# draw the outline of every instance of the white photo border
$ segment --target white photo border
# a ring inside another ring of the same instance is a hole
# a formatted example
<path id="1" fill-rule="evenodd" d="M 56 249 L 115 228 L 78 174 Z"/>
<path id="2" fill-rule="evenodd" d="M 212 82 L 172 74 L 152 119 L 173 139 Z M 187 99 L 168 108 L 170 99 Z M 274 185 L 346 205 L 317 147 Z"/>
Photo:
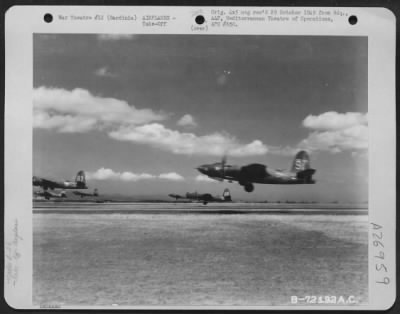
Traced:
<path id="1" fill-rule="evenodd" d="M 194 27 L 194 18 L 198 13 L 209 17 L 211 11 L 219 7 L 170 7 L 40 6 L 14 6 L 7 11 L 5 21 L 5 156 L 4 160 L 5 174 L 5 202 L 4 225 L 5 247 L 5 299 L 10 306 L 17 309 L 40 308 L 32 303 L 32 127 L 33 55 L 33 33 L 138 34 L 190 34 L 195 36 L 204 34 L 255 35 L 368 36 L 368 96 L 369 154 L 369 304 L 353 306 L 344 305 L 314 306 L 183 306 L 108 306 L 62 306 L 63 309 L 157 309 L 249 309 L 302 310 L 306 309 L 363 310 L 385 310 L 392 306 L 396 297 L 396 247 L 395 243 L 396 227 L 396 128 L 395 93 L 395 17 L 390 10 L 383 8 L 320 8 L 329 11 L 339 10 L 346 15 L 334 15 L 334 23 L 320 23 L 270 22 L 263 24 L 252 22 L 239 22 L 237 28 L 210 28 L 201 31 Z M 58 15 L 80 15 L 108 14 L 119 15 L 170 15 L 176 18 L 165 26 L 156 28 L 144 28 L 139 18 L 137 23 L 114 21 L 104 22 L 92 20 L 61 21 Z M 379 226 L 383 236 L 385 260 L 381 261 L 374 257 L 379 253 L 374 236 L 374 226 Z M 53 23 L 44 23 L 43 15 L 49 12 L 55 17 Z M 347 21 L 350 14 L 358 17 L 358 25 L 352 25 Z M 384 276 L 378 269 L 383 262 L 388 271 Z M 389 278 L 390 284 L 382 284 L 383 277 Z M 235 7 L 235 9 L 252 9 L 252 7 Z M 228 11 L 228 6 L 219 8 Z M 305 9 L 300 7 L 291 9 Z"/>

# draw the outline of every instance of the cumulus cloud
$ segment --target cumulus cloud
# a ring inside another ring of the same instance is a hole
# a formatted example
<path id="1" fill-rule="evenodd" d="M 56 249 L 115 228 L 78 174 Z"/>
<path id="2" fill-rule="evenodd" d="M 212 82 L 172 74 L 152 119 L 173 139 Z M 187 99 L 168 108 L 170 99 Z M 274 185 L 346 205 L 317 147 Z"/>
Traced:
<path id="1" fill-rule="evenodd" d="M 158 177 L 161 179 L 163 179 L 175 181 L 183 181 L 184 179 L 183 177 L 175 172 L 172 172 L 168 173 L 160 174 Z"/>
<path id="2" fill-rule="evenodd" d="M 275 155 L 284 156 L 293 156 L 298 152 L 300 148 L 296 146 L 297 147 L 283 146 L 285 147 L 279 146 L 268 146 L 268 152 Z"/>
<path id="3" fill-rule="evenodd" d="M 214 133 L 207 135 L 199 136 L 192 133 L 187 133 L 169 129 L 163 125 L 158 123 L 152 123 L 139 126 L 122 127 L 109 133 L 109 137 L 122 141 L 127 141 L 145 144 L 177 154 L 192 155 L 192 154 L 221 156 L 225 154 L 238 157 L 244 156 L 265 154 L 268 150 L 266 146 L 259 140 L 255 140 L 247 144 L 242 144 L 234 137 L 227 134 L 219 133 Z"/>
<path id="4" fill-rule="evenodd" d="M 146 173 L 137 174 L 132 172 L 127 171 L 123 172 L 117 172 L 111 169 L 107 168 L 101 168 L 94 172 L 86 172 L 86 178 L 94 180 L 114 180 L 127 181 L 134 182 L 144 180 L 159 179 L 175 181 L 183 181 L 185 178 L 175 172 L 165 173 L 157 175 L 154 175 Z"/>
<path id="5" fill-rule="evenodd" d="M 72 90 L 68 90 L 57 88 L 40 87 L 35 89 L 33 93 L 34 119 L 34 128 L 54 129 L 59 132 L 86 132 L 95 129 L 102 129 L 123 124 L 136 125 L 166 119 L 166 115 L 149 109 L 138 109 L 124 101 L 119 99 L 102 97 L 93 95 L 88 90 L 77 88 Z"/>
<path id="6" fill-rule="evenodd" d="M 364 150 L 368 148 L 368 119 L 366 114 L 355 112 L 342 113 L 332 112 L 327 112 L 317 116 L 310 115 L 303 120 L 303 126 L 312 130 L 308 137 L 299 143 L 299 147 L 314 151 L 328 151 L 335 153 L 346 151 Z"/>
<path id="7" fill-rule="evenodd" d="M 131 34 L 98 34 L 97 37 L 100 40 L 127 40 L 135 38 L 135 35 Z"/>
<path id="8" fill-rule="evenodd" d="M 182 126 L 189 126 L 193 127 L 197 126 L 197 124 L 193 117 L 189 114 L 185 114 L 182 118 L 178 120 L 177 125 Z"/>
<path id="9" fill-rule="evenodd" d="M 363 125 L 367 125 L 367 114 L 356 112 L 339 113 L 332 111 L 315 116 L 311 115 L 307 116 L 303 121 L 303 126 L 310 129 L 319 130 L 342 130 L 356 126 Z"/>
<path id="10" fill-rule="evenodd" d="M 223 132 L 216 132 L 200 136 L 190 132 L 182 132 L 168 128 L 158 122 L 168 118 L 167 114 L 149 109 L 139 109 L 123 100 L 94 95 L 87 90 L 79 88 L 68 90 L 59 88 L 41 87 L 33 89 L 33 128 L 51 129 L 61 133 L 81 133 L 96 130 L 106 132 L 111 138 L 122 141 L 144 144 L 177 154 L 192 155 L 206 155 L 221 156 L 226 154 L 238 157 L 254 155 L 264 155 L 269 149 L 259 140 L 254 140 L 248 143 L 242 143 L 233 136 Z M 194 126 L 196 123 L 192 116 L 188 114 L 182 117 L 179 122 L 180 125 L 189 125 Z"/>
<path id="11" fill-rule="evenodd" d="M 213 183 L 219 182 L 205 175 L 198 175 L 195 177 L 195 181 L 202 182 L 215 182 Z"/>
<path id="12" fill-rule="evenodd" d="M 108 67 L 102 67 L 100 68 L 95 71 L 95 75 L 101 77 L 110 77 L 108 78 L 116 77 L 116 75 L 109 70 Z"/>

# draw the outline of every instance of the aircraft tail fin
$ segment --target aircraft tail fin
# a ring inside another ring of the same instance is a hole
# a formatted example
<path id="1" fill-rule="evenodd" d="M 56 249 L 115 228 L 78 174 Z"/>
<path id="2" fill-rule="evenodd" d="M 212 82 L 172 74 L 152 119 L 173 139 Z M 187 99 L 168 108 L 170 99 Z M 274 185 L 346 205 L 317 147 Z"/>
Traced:
<path id="1" fill-rule="evenodd" d="M 291 172 L 296 173 L 298 173 L 305 170 L 310 169 L 310 159 L 308 154 L 306 151 L 302 150 L 297 153 L 292 164 L 291 171 Z"/>
<path id="2" fill-rule="evenodd" d="M 296 173 L 297 178 L 303 180 L 305 184 L 306 183 L 315 183 L 315 180 L 312 179 L 313 174 L 317 171 L 316 170 L 311 168 L 310 163 L 310 159 L 308 153 L 305 151 L 299 151 L 296 155 L 293 162 L 291 170 L 294 173 Z"/>
<path id="3" fill-rule="evenodd" d="M 224 201 L 232 201 L 231 194 L 230 195 L 230 190 L 227 188 L 226 188 L 223 193 L 223 197 Z"/>
<path id="4" fill-rule="evenodd" d="M 82 170 L 78 171 L 78 172 L 76 176 L 75 181 L 77 185 L 77 187 L 81 188 L 86 187 L 86 181 L 85 172 Z"/>

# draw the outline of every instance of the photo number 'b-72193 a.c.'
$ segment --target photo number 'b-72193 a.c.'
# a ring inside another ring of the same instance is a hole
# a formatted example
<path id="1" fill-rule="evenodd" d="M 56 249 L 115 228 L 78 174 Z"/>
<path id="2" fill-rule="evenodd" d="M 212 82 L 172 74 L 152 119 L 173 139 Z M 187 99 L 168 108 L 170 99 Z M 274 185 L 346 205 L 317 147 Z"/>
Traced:
<path id="1" fill-rule="evenodd" d="M 250 192 L 254 191 L 254 183 L 263 184 L 279 184 L 283 185 L 288 184 L 313 184 L 316 182 L 312 177 L 316 170 L 310 167 L 310 159 L 308 153 L 305 151 L 299 151 L 295 157 L 290 171 L 267 169 L 267 165 L 255 163 L 243 166 L 231 165 L 226 164 L 226 157 L 224 156 L 221 162 L 211 164 L 207 164 L 197 167 L 197 170 L 211 178 L 220 181 L 226 180 L 229 182 L 237 181 L 240 185 L 244 186 L 245 191 Z"/>
<path id="2" fill-rule="evenodd" d="M 33 176 L 33 186 L 39 186 L 43 188 L 43 190 L 45 190 L 52 189 L 50 190 L 59 189 L 86 189 L 88 188 L 86 184 L 85 172 L 81 170 L 77 173 L 74 183 L 73 181 L 56 181 L 44 178 Z"/>

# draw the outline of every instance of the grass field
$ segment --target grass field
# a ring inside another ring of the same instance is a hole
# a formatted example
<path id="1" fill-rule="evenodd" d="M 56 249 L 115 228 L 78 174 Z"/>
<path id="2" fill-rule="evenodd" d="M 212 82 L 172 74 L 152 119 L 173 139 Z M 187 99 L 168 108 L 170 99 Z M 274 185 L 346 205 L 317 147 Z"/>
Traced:
<path id="1" fill-rule="evenodd" d="M 353 294 L 358 302 L 366 303 L 368 298 L 367 215 L 356 215 L 248 214 L 213 215 L 209 214 L 113 214 L 108 213 L 83 214 L 63 213 L 34 213 L 33 262 L 33 300 L 35 304 L 53 303 L 63 305 L 169 305 L 173 306 L 198 305 L 288 305 L 292 295 L 302 296 L 311 295 L 348 296 Z"/>

